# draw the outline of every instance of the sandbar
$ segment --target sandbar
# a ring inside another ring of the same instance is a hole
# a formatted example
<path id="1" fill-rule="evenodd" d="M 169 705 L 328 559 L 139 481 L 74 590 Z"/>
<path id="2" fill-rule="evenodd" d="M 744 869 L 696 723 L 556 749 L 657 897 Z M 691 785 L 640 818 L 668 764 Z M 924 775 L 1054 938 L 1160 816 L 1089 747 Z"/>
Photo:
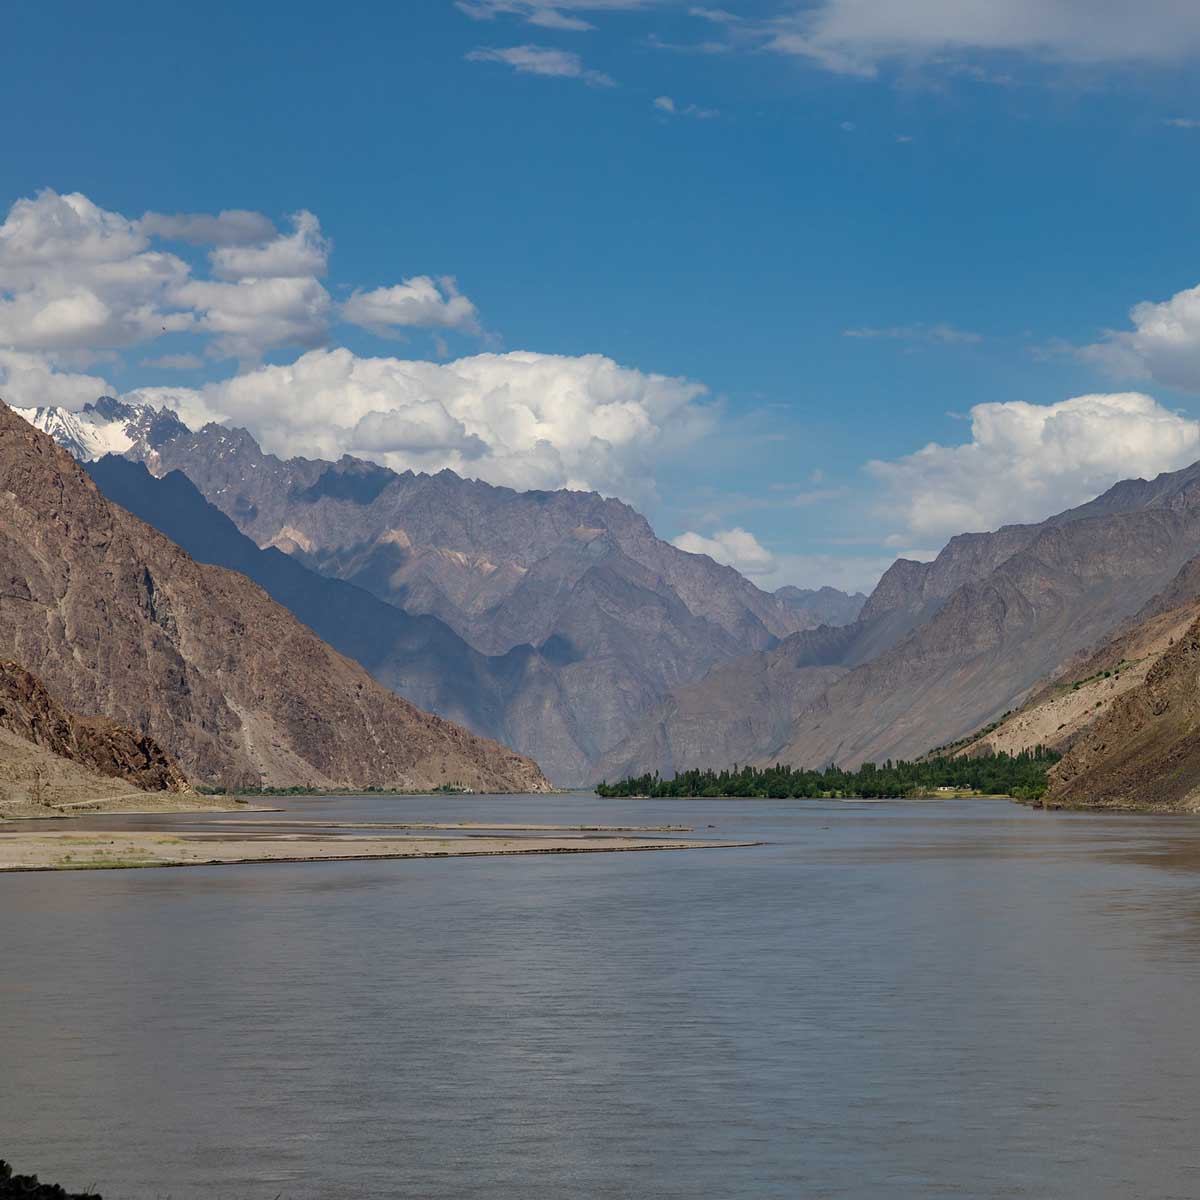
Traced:
<path id="1" fill-rule="evenodd" d="M 0 827 L 0 872 L 182 866 L 284 862 L 389 859 L 732 848 L 753 846 L 760 843 L 615 837 L 455 837 L 324 836 L 286 833 L 245 837 L 186 832 L 171 834 L 157 832 L 90 831 L 77 833 L 39 830 L 9 831 Z"/>

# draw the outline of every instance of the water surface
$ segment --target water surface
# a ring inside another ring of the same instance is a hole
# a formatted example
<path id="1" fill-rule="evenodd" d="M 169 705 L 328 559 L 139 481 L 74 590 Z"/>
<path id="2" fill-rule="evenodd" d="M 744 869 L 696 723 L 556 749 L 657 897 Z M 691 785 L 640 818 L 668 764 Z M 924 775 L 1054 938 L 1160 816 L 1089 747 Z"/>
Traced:
<path id="1" fill-rule="evenodd" d="M 592 796 L 504 798 L 382 797 L 286 800 L 284 817 L 338 820 L 491 820 L 576 824 L 692 824 L 702 836 L 770 842 L 761 848 L 696 852 L 246 866 L 0 876 L 0 1155 L 44 1177 L 118 1198 L 417 1197 L 502 1199 L 780 1197 L 1193 1197 L 1200 1194 L 1200 1042 L 1194 1030 L 1200 984 L 1200 820 L 1038 813 L 1000 801 L 852 804 L 799 801 L 601 801 Z M 199 827 L 213 817 L 127 818 L 136 827 Z"/>

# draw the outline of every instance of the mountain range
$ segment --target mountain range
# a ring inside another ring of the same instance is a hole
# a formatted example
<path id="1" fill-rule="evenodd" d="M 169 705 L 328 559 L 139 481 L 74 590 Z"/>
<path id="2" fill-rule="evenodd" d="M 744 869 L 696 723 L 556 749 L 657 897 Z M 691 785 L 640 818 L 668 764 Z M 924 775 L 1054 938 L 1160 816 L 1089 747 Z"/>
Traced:
<path id="1" fill-rule="evenodd" d="M 658 540 L 643 517 L 619 501 L 581 492 L 514 492 L 454 475 L 399 473 L 348 456 L 335 463 L 266 455 L 248 433 L 213 424 L 191 431 L 174 414 L 104 399 L 77 414 L 44 409 L 30 415 L 82 458 L 107 496 L 156 525 L 196 557 L 242 572 L 380 681 L 405 696 L 540 758 L 563 784 L 741 762 L 852 766 L 951 746 L 965 754 L 1045 743 L 1066 752 L 1053 777 L 1050 802 L 1128 805 L 1136 799 L 1135 778 L 1154 781 L 1168 806 L 1191 806 L 1200 768 L 1190 757 L 1196 645 L 1200 644 L 1200 464 L 1150 480 L 1123 480 L 1092 501 L 1038 522 L 955 536 L 931 562 L 897 559 L 868 597 L 792 588 L 766 594 L 731 569 Z"/>
<path id="2" fill-rule="evenodd" d="M 15 664 L 36 674 L 38 686 L 69 714 L 93 714 L 152 741 L 192 782 L 242 786 L 384 787 L 417 789 L 452 786 L 491 791 L 543 790 L 548 786 L 534 762 L 419 709 L 378 683 L 362 667 L 339 654 L 242 574 L 196 561 L 161 533 L 103 497 L 76 459 L 10 409 L 0 404 L 0 641 Z"/>
<path id="3" fill-rule="evenodd" d="M 796 633 L 768 652 L 728 663 L 696 685 L 676 690 L 644 719 L 642 736 L 625 744 L 600 765 L 610 778 L 656 769 L 665 774 L 696 766 L 779 761 L 812 766 L 917 757 L 936 746 L 963 739 L 1021 705 L 1059 668 L 1111 636 L 1179 577 L 1187 575 L 1200 543 L 1200 464 L 1150 481 L 1123 481 L 1094 501 L 1041 522 L 953 538 L 932 563 L 899 560 L 882 578 L 854 624 Z"/>
<path id="4" fill-rule="evenodd" d="M 852 617 L 866 600 L 833 590 L 764 592 L 731 568 L 658 540 L 643 516 L 619 501 L 580 491 L 518 492 L 441 472 L 436 475 L 398 473 L 349 456 L 334 463 L 265 455 L 249 433 L 212 424 L 193 432 L 171 412 L 102 398 L 77 414 L 59 409 L 25 410 L 24 416 L 84 461 L 118 453 L 163 480 L 178 471 L 195 487 L 189 495 L 177 479 L 156 497 L 150 479 L 94 470 L 100 487 L 203 560 L 247 573 L 324 637 L 406 698 L 532 756 L 561 786 L 589 783 L 605 753 L 636 733 L 643 714 L 676 687 L 697 681 L 720 663 L 769 649 L 796 631 Z M 202 512 L 201 499 L 220 510 L 225 524 Z"/>

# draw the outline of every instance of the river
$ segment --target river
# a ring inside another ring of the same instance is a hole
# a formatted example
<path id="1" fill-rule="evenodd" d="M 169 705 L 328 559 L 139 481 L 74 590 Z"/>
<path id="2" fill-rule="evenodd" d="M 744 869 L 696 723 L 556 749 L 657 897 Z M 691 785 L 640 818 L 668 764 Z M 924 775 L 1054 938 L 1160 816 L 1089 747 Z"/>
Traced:
<path id="1" fill-rule="evenodd" d="M 1200 819 L 1041 813 L 1004 802 L 612 801 L 576 795 L 503 798 L 307 798 L 286 801 L 288 818 L 693 825 L 704 836 L 768 842 L 754 849 L 0 875 L 0 1157 L 71 1188 L 95 1184 L 107 1200 L 409 1197 L 490 1200 L 989 1197 L 1167 1198 L 1200 1196 L 1195 1114 L 1200 1108 Z M 132 828 L 200 827 L 209 817 L 124 818 Z"/>

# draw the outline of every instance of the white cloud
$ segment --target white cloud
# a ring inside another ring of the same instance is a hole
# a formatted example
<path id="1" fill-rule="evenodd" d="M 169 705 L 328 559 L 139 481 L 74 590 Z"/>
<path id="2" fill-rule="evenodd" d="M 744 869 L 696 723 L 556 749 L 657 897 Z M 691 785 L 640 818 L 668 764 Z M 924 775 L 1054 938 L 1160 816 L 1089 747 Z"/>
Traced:
<path id="1" fill-rule="evenodd" d="M 1200 7 L 1188 0 L 1143 0 L 1141 4 L 1102 3 L 1091 0 L 888 0 L 824 0 L 820 4 L 771 23 L 774 32 L 768 48 L 812 59 L 831 70 L 870 75 L 883 60 L 923 58 L 964 51 L 1017 52 L 1069 63 L 1091 64 L 1183 60 L 1200 52 Z"/>
<path id="2" fill-rule="evenodd" d="M 674 99 L 668 96 L 659 96 L 653 102 L 653 106 L 658 110 L 673 116 L 678 115 L 703 120 L 715 119 L 720 116 L 720 110 L 704 108 L 692 103 L 682 106 L 677 105 Z"/>
<path id="3" fill-rule="evenodd" d="M 1118 377 L 1155 380 L 1166 385 L 1200 393 L 1200 286 L 1179 292 L 1164 302 L 1143 302 L 1134 306 L 1130 313 L 1133 330 L 1109 331 L 1103 341 L 1081 349 L 1078 354 L 1086 360 L 1099 364 Z"/>
<path id="4" fill-rule="evenodd" d="M 1165 120 L 1163 123 L 1172 127 L 1186 129 L 1200 129 L 1200 119 L 1179 117 Z"/>
<path id="5" fill-rule="evenodd" d="M 940 344 L 977 344 L 983 340 L 982 335 L 975 332 L 959 329 L 947 323 L 919 324 L 901 326 L 848 328 L 842 331 L 844 337 L 863 339 L 879 339 Z"/>
<path id="6" fill-rule="evenodd" d="M 401 284 L 365 292 L 356 292 L 340 307 L 343 319 L 383 336 L 390 336 L 396 327 L 418 327 L 452 329 L 473 333 L 480 332 L 475 305 L 459 292 L 455 280 L 449 276 L 436 281 L 428 276 L 418 276 L 404 280 Z"/>
<path id="7" fill-rule="evenodd" d="M 601 72 L 585 68 L 578 53 L 529 44 L 505 48 L 480 48 L 470 52 L 465 56 L 469 61 L 498 62 L 506 64 L 518 72 L 543 76 L 579 79 L 590 86 L 603 87 L 614 87 L 615 80 Z"/>
<path id="8" fill-rule="evenodd" d="M 630 10 L 650 7 L 656 0 L 457 0 L 456 7 L 475 20 L 492 20 L 503 15 L 513 16 L 539 27 L 567 31 L 586 31 L 594 28 L 593 24 L 577 14 L 586 11 L 592 12 Z"/>
<path id="9" fill-rule="evenodd" d="M 731 566 L 747 576 L 765 575 L 776 568 L 775 557 L 757 539 L 752 533 L 740 527 L 724 530 L 716 530 L 710 538 L 689 530 L 672 540 L 675 546 L 691 553 L 707 555 L 718 563 Z"/>
<path id="10" fill-rule="evenodd" d="M 687 552 L 706 555 L 715 561 L 732 567 L 753 580 L 762 590 L 773 591 L 785 585 L 814 588 L 830 586 L 850 592 L 869 591 L 895 559 L 895 554 L 850 555 L 775 553 L 762 546 L 754 534 L 740 527 L 716 531 L 709 537 L 689 530 L 673 539 L 672 544 Z M 936 552 L 912 551 L 911 555 L 932 558 Z"/>
<path id="11" fill-rule="evenodd" d="M 168 331 L 186 330 L 192 321 L 189 313 L 177 311 L 170 294 L 188 275 L 188 266 L 175 256 L 150 249 L 147 236 L 120 214 L 104 211 L 79 193 L 62 195 L 46 189 L 32 199 L 17 200 L 0 229 L 0 344 L 29 350 L 94 351 L 123 347 Z"/>
<path id="12" fill-rule="evenodd" d="M 816 589 L 826 585 L 849 593 L 860 592 L 870 593 L 881 576 L 895 560 L 896 555 L 777 554 L 775 558 L 775 569 L 755 577 L 754 582 L 762 589 L 772 592 L 785 585 Z M 931 558 L 935 555 L 930 552 L 926 556 Z M 925 553 L 917 550 L 916 555 Z"/>
<path id="13" fill-rule="evenodd" d="M 331 245 L 321 233 L 319 221 L 311 212 L 301 210 L 292 216 L 293 234 L 285 236 L 276 235 L 252 246 L 232 245 L 218 246 L 210 255 L 213 273 L 217 278 L 232 281 L 247 279 L 317 277 L 325 274 Z"/>
<path id="14" fill-rule="evenodd" d="M 175 298 L 196 310 L 196 329 L 215 336 L 208 353 L 219 358 L 234 358 L 245 363 L 256 363 L 268 349 L 280 346 L 315 346 L 326 340 L 332 304 L 328 293 L 318 280 L 310 277 L 282 277 L 278 278 L 249 278 L 234 282 L 194 280 L 175 290 Z"/>
<path id="15" fill-rule="evenodd" d="M 217 246 L 242 245 L 265 242 L 273 238 L 276 232 L 273 222 L 263 214 L 248 210 L 223 210 L 216 215 L 197 213 L 171 215 L 148 211 L 137 224 L 141 232 L 168 240 L 175 240 L 197 245 L 213 245 Z"/>
<path id="16" fill-rule="evenodd" d="M 1163 408 L 1151 397 L 1138 393 L 1086 395 L 1047 405 L 1018 402 L 980 404 L 971 408 L 971 441 L 954 447 L 934 443 L 896 461 L 868 463 L 867 468 L 890 492 L 888 515 L 903 522 L 895 541 L 927 542 L 963 531 L 991 529 L 1006 523 L 1036 521 L 1090 499 L 1121 479 L 1179 469 L 1200 457 L 1200 424 Z"/>
<path id="17" fill-rule="evenodd" d="M 713 412 L 700 402 L 705 390 L 695 382 L 627 369 L 602 356 L 569 357 L 523 352 L 478 355 L 447 363 L 357 357 L 345 349 L 311 351 L 287 366 L 270 365 L 200 389 L 143 389 L 130 397 L 178 408 L 188 424 L 221 419 L 247 427 L 270 452 L 332 459 L 351 451 L 397 469 L 439 470 L 446 466 L 467 475 L 518 488 L 582 488 L 643 502 L 653 499 L 655 473 L 663 458 L 690 445 L 712 428 Z"/>
<path id="18" fill-rule="evenodd" d="M 78 410 L 101 395 L 111 393 L 112 389 L 106 380 L 97 376 L 73 373 L 59 370 L 49 361 L 36 354 L 0 349 L 0 398 L 11 406 L 27 408 L 56 405 L 73 410 Z"/>

